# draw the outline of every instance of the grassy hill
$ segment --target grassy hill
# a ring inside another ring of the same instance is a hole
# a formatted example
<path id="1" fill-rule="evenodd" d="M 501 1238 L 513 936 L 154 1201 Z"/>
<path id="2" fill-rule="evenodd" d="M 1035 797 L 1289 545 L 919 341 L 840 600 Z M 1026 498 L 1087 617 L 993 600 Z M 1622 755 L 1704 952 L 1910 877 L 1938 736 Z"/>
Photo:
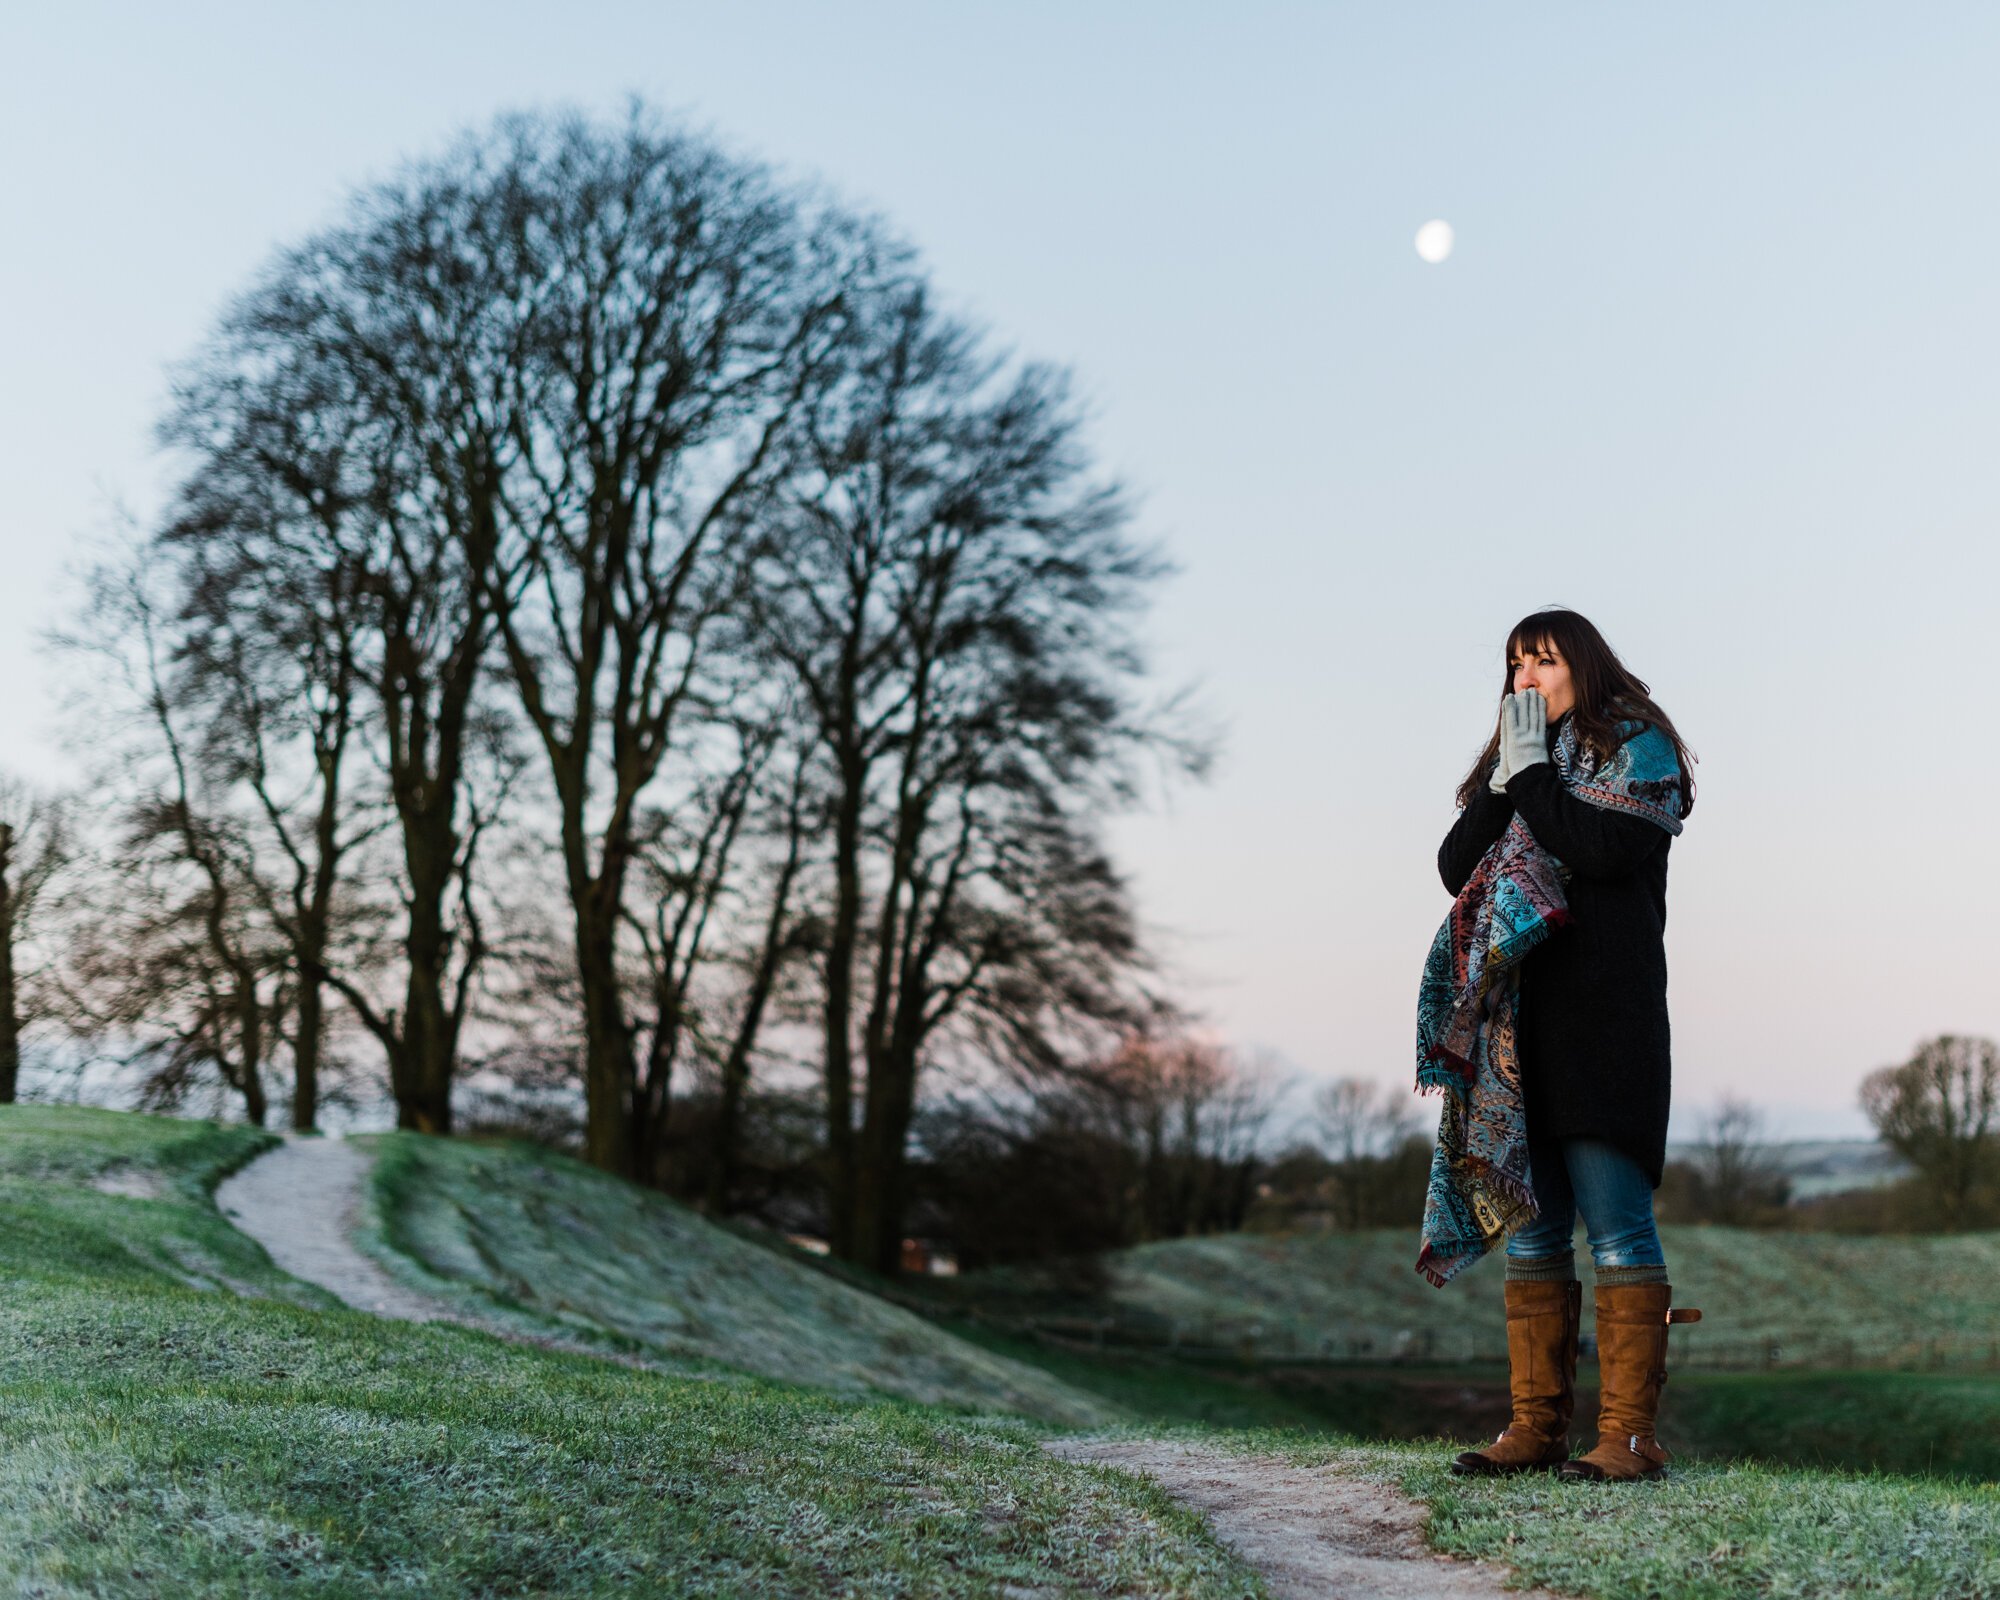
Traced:
<path id="1" fill-rule="evenodd" d="M 1440 1291 L 1413 1271 L 1414 1230 L 1378 1230 L 1353 1234 L 1229 1235 L 1161 1242 L 1108 1257 L 1108 1284 L 1099 1292 L 1075 1295 L 1031 1270 L 973 1274 L 946 1291 L 954 1304 L 1006 1318 L 1107 1319 L 1113 1339 L 1120 1330 L 1148 1341 L 1232 1347 L 1257 1355 L 1383 1360 L 1414 1355 L 1449 1361 L 1505 1360 L 1500 1260 L 1483 1261 Z M 1662 1228 L 1677 1303 L 1703 1308 L 1704 1321 L 1675 1331 L 1675 1365 L 1754 1366 L 1777 1365 L 1857 1366 L 2000 1365 L 2000 1233 L 1918 1238 L 1763 1232 L 1714 1227 Z M 1590 1283 L 1588 1253 L 1578 1235 L 1579 1273 Z"/>
<path id="2" fill-rule="evenodd" d="M 732 1373 L 701 1352 L 730 1353 L 759 1300 L 738 1283 L 715 1306 L 683 1287 L 619 1313 L 620 1278 L 541 1258 L 549 1239 L 575 1237 L 575 1258 L 663 1224 L 642 1202 L 504 1147 L 448 1146 L 453 1155 L 396 1168 L 385 1140 L 386 1231 L 430 1252 L 448 1286 L 537 1323 L 600 1327 L 651 1351 L 689 1340 L 685 1373 L 639 1370 L 455 1326 L 378 1321 L 284 1276 L 213 1208 L 213 1185 L 275 1140 L 245 1127 L 62 1108 L 0 1106 L 0 1593 L 70 1597 L 413 1594 L 631 1596 L 1258 1597 L 1262 1586 L 1195 1518 L 1142 1480 L 1045 1456 L 1045 1424 L 877 1398 L 851 1306 L 780 1278 L 769 1302 L 794 1320 L 761 1359 L 800 1360 L 795 1340 L 823 1314 L 829 1349 L 847 1352 L 847 1394 Z M 1360 1444 L 1336 1435 L 1205 1434 L 1212 1444 L 1249 1453 L 1279 1452 L 1398 1480 L 1431 1505 L 1434 1544 L 1500 1558 L 1576 1593 L 1605 1596 L 1974 1595 L 2000 1593 L 2000 1490 L 1988 1485 L 1686 1463 L 1670 1483 L 1614 1494 L 1446 1479 L 1436 1444 Z M 521 1176 L 544 1186 L 550 1205 L 498 1198 Z M 796 1265 L 744 1244 L 747 1276 Z M 544 1267 L 601 1301 L 528 1281 Z M 1126 1389 L 1135 1415 L 1151 1415 L 1143 1380 Z M 695 1231 L 667 1235 L 696 1253 L 716 1244 Z M 469 1275 L 451 1256 L 462 1247 L 484 1265 Z M 437 1272 L 403 1263 L 435 1290 Z M 461 1209 L 502 1219 L 453 1222 Z"/>
<path id="3" fill-rule="evenodd" d="M 822 1393 L 751 1379 L 680 1378 L 517 1344 L 458 1327 L 381 1322 L 283 1276 L 209 1202 L 214 1183 L 276 1139 L 243 1127 L 88 1110 L 0 1105 L 0 1592 L 42 1597 L 444 1594 L 815 1596 L 819 1595 L 1169 1592 L 1215 1600 L 1255 1591 L 1248 1572 L 1155 1489 L 1048 1459 L 1033 1425 Z"/>
<path id="4" fill-rule="evenodd" d="M 446 1140 L 395 1132 L 360 1139 L 378 1151 L 374 1179 L 377 1206 L 387 1221 L 380 1237 L 361 1241 L 388 1270 L 416 1286 L 489 1316 L 685 1363 L 721 1365 L 841 1393 L 878 1391 L 929 1404 L 1006 1411 L 1078 1427 L 1115 1420 L 1116 1410 L 1036 1368 L 980 1348 L 889 1302 L 707 1221 L 673 1200 L 617 1180 L 583 1163 L 523 1142 Z"/>

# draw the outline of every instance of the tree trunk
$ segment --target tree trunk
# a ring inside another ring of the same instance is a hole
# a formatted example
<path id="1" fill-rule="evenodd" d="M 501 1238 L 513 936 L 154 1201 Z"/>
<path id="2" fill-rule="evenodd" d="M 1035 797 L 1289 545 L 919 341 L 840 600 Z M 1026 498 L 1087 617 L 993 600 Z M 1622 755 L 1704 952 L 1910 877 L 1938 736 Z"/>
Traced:
<path id="1" fill-rule="evenodd" d="M 769 998 L 774 989 L 785 948 L 785 928 L 791 890 L 801 860 L 802 842 L 799 820 L 804 771 L 794 787 L 789 817 L 788 853 L 776 885 L 762 949 L 746 995 L 744 1011 L 722 1071 L 715 1158 L 711 1170 L 705 1208 L 713 1216 L 727 1211 L 738 1165 L 741 1110 L 749 1076 L 751 1057 Z"/>
<path id="2" fill-rule="evenodd" d="M 350 731 L 354 675 L 351 633 L 343 629 L 339 634 L 338 665 L 330 687 L 334 698 L 330 736 L 314 738 L 321 777 L 320 803 L 314 822 L 314 857 L 309 896 L 298 917 L 300 993 L 291 1124 L 296 1132 L 316 1128 L 320 1067 L 325 1023 L 326 957 L 341 847 L 339 833 L 343 764 Z M 342 567 L 335 580 L 343 583 L 352 576 Z M 343 602 L 351 597 L 345 589 L 338 591 Z"/>
<path id="3" fill-rule="evenodd" d="M 14 830 L 10 824 L 0 823 L 0 1104 L 14 1104 L 17 1092 L 19 1060 L 19 1029 L 14 962 L 15 911 L 12 882 Z"/>
<path id="4" fill-rule="evenodd" d="M 860 919 L 860 816 L 865 773 L 850 769 L 843 776 L 835 827 L 836 907 L 827 956 L 824 1021 L 828 1171 L 828 1222 L 830 1251 L 840 1259 L 852 1259 L 857 1238 L 854 1228 L 856 1194 L 851 1037 L 854 963 Z"/>
<path id="5" fill-rule="evenodd" d="M 452 937 L 443 924 L 443 883 L 423 887 L 421 879 L 412 894 L 410 922 L 405 942 L 407 971 L 401 1028 L 402 1052 L 391 1054 L 392 1089 L 397 1105 L 398 1128 L 441 1135 L 451 1131 L 450 1087 L 455 1051 L 455 1027 L 446 998 L 445 974 L 451 958 Z M 435 859 L 449 860 L 448 850 Z"/>
<path id="6" fill-rule="evenodd" d="M 741 1113 L 749 1076 L 751 1055 L 773 981 L 762 963 L 751 984 L 743 1017 L 722 1070 L 716 1133 L 716 1147 L 703 1207 L 709 1215 L 726 1215 L 740 1163 Z"/>
<path id="7" fill-rule="evenodd" d="M 316 1125 L 319 1062 L 324 1022 L 324 985 L 319 978 L 306 976 L 302 962 L 294 1067 L 291 1124 L 295 1131 L 311 1131 Z"/>
<path id="8" fill-rule="evenodd" d="M 886 1276 L 897 1276 L 902 1267 L 902 1245 L 908 1199 L 908 1137 L 914 1109 L 919 1063 L 919 1041 L 901 1036 L 901 1029 L 877 1062 L 870 1063 L 867 1091 L 868 1109 L 862 1132 L 862 1152 L 857 1175 L 854 1239 L 855 1260 Z"/>
<path id="9" fill-rule="evenodd" d="M 672 1109 L 672 1074 L 685 1024 L 684 993 L 672 970 L 678 952 L 672 949 L 662 952 L 662 964 L 654 983 L 655 1020 L 649 1036 L 643 1080 L 635 1078 L 633 1089 L 633 1116 L 637 1172 L 650 1187 L 671 1193 L 673 1175 L 669 1149 Z"/>
<path id="10" fill-rule="evenodd" d="M 603 1170 L 634 1180 L 641 1174 L 638 1128 L 631 1112 L 636 1073 L 632 1034 L 619 989 L 615 955 L 618 906 L 623 884 L 612 876 L 616 869 L 608 851 L 604 870 L 578 899 L 576 950 L 585 1024 L 586 1159 Z"/>
<path id="11" fill-rule="evenodd" d="M 400 1129 L 449 1134 L 460 1013 L 449 995 L 457 938 L 447 926 L 446 901 L 457 873 L 471 874 L 470 857 L 461 864 L 457 814 L 465 767 L 467 720 L 492 622 L 485 591 L 497 544 L 496 477 L 486 453 L 463 485 L 464 519 L 456 536 L 464 568 L 461 621 L 455 630 L 435 643 L 428 642 L 412 608 L 425 596 L 382 579 L 372 586 L 379 600 L 383 652 L 376 689 L 389 729 L 391 787 L 399 819 L 410 892 L 404 1008 L 392 1039 L 385 1038 Z M 460 995 L 468 989 L 480 952 L 469 944 L 458 980 Z M 436 685 L 435 715 L 430 704 L 431 683 Z"/>
<path id="12" fill-rule="evenodd" d="M 238 1035 L 242 1050 L 239 1088 L 244 1100 L 247 1120 L 256 1127 L 264 1127 L 268 1114 L 268 1105 L 261 1072 L 263 1033 L 263 1017 L 254 974 L 239 965 L 237 972 L 236 1006 Z"/>
<path id="13" fill-rule="evenodd" d="M 908 1140 L 926 1031 L 926 1011 L 933 997 L 924 945 L 916 939 L 916 907 L 912 905 L 908 950 L 895 965 L 900 975 L 887 1036 L 871 1056 L 855 1240 L 863 1261 L 887 1277 L 900 1274 L 908 1195 Z"/>

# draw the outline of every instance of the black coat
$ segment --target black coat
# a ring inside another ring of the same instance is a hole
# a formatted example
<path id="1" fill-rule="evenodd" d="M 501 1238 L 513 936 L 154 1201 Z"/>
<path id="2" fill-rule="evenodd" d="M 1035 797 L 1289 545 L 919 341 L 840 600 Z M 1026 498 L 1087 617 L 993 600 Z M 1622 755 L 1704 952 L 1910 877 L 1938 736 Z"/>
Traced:
<path id="1" fill-rule="evenodd" d="M 1443 885 L 1455 897 L 1517 809 L 1538 843 L 1572 872 L 1566 889 L 1571 919 L 1530 952 L 1522 963 L 1517 1033 L 1530 1145 L 1562 1137 L 1595 1137 L 1630 1153 L 1657 1189 L 1662 1177 L 1670 1096 L 1670 1044 L 1664 940 L 1667 861 L 1673 836 L 1651 821 L 1590 805 L 1570 794 L 1549 762 L 1514 773 L 1502 795 L 1482 786 L 1451 828 L 1438 854 Z"/>

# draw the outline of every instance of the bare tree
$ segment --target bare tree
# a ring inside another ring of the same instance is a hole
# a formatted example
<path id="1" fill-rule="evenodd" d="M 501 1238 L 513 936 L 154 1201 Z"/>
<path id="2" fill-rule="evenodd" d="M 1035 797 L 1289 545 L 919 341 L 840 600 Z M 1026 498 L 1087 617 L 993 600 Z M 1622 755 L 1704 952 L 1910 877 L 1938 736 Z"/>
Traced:
<path id="1" fill-rule="evenodd" d="M 667 1166 L 675 1065 L 685 1057 L 712 1059 L 718 1046 L 700 996 L 699 978 L 718 963 L 718 946 L 725 941 L 745 870 L 741 857 L 757 843 L 768 770 L 785 737 L 790 708 L 755 710 L 748 684 L 734 711 L 717 715 L 730 752 L 704 763 L 691 791 L 664 807 L 642 811 L 635 824 L 637 898 L 651 904 L 629 913 L 652 1001 L 648 1048 L 637 1085 L 636 1115 L 644 1121 L 637 1139 L 652 1163 L 642 1179 L 662 1189 L 672 1186 Z M 772 887 L 774 919 L 784 923 L 800 840 L 795 831 L 789 846 L 791 866 Z M 760 1008 L 754 974 L 742 1020 Z M 744 1071 L 756 1038 L 754 1022 L 742 1042 Z"/>
<path id="2" fill-rule="evenodd" d="M 961 1093 L 932 1099 L 919 1118 L 923 1194 L 966 1265 L 1095 1252 L 1150 1240 L 1239 1229 L 1248 1215 L 1264 1167 L 1263 1138 L 1281 1083 L 1266 1059 L 1243 1060 L 1216 1042 L 1167 1025 L 1151 1033 L 1131 1036 L 1082 1076 L 1040 1080 L 1009 1093 Z"/>
<path id="3" fill-rule="evenodd" d="M 1127 497 L 1096 475 L 1064 373 L 987 353 L 974 332 L 938 314 L 910 254 L 878 228 L 633 104 L 621 121 L 513 116 L 357 195 L 340 221 L 280 256 L 228 313 L 183 380 L 164 432 L 188 466 L 161 548 L 181 562 L 174 625 L 187 628 L 155 732 L 186 780 L 161 808 L 223 915 L 210 954 L 238 1020 L 228 1056 L 248 1087 L 249 969 L 281 950 L 268 1016 L 298 1057 L 294 1115 L 312 1115 L 328 990 L 382 1043 L 401 1125 L 442 1133 L 477 981 L 499 958 L 475 860 L 511 797 L 514 731 L 542 753 L 573 959 L 560 975 L 524 948 L 516 998 L 573 1005 L 573 1033 L 534 1030 L 536 1070 L 579 1056 L 587 1156 L 609 1170 L 661 1183 L 676 1076 L 690 1060 L 715 1073 L 726 1150 L 768 1008 L 810 951 L 820 981 L 831 1229 L 842 1255 L 895 1269 L 912 1117 L 927 1065 L 955 1053 L 1040 1079 L 1085 1071 L 1113 1038 L 1158 1014 L 1126 885 L 1102 845 L 1103 819 L 1138 796 L 1141 760 L 1199 772 L 1211 752 L 1176 702 L 1142 708 L 1135 624 L 1164 562 L 1130 536 Z M 400 1009 L 378 994 L 383 952 L 360 852 L 390 817 L 401 849 Z M 504 663 L 506 707 L 480 693 Z M 380 800 L 367 786 L 362 754 L 380 759 Z"/>
<path id="4" fill-rule="evenodd" d="M 1332 1161 L 1338 1162 L 1383 1155 L 1418 1129 L 1417 1113 L 1403 1094 L 1371 1079 L 1344 1077 L 1323 1085 L 1314 1096 L 1314 1119 Z"/>
<path id="5" fill-rule="evenodd" d="M 350 533 L 353 487 L 347 456 L 363 419 L 287 369 L 254 383 L 225 362 L 184 387 L 163 436 L 188 447 L 193 461 L 158 540 L 179 563 L 181 644 L 186 697 L 199 711 L 204 764 L 225 784 L 240 787 L 285 865 L 250 885 L 268 892 L 262 908 L 291 946 L 296 989 L 290 1122 L 301 1131 L 317 1124 L 329 984 L 356 988 L 362 975 L 335 957 L 337 898 L 349 855 L 382 827 L 382 807 L 357 804 L 353 768 L 365 721 L 366 571 Z"/>
<path id="6" fill-rule="evenodd" d="M 811 921 L 798 909 L 797 890 L 805 864 L 812 818 L 808 810 L 813 746 L 805 741 L 792 750 L 782 801 L 772 803 L 764 831 L 774 841 L 768 881 L 761 894 L 765 913 L 758 936 L 745 942 L 737 959 L 742 979 L 735 993 L 734 1025 L 719 1063 L 715 1153 L 704 1205 L 713 1213 L 722 1213 L 732 1204 L 742 1141 L 744 1107 L 761 1032 L 787 968 L 808 953 Z"/>
<path id="7" fill-rule="evenodd" d="M 1871 1072 L 1860 1088 L 1861 1104 L 1885 1143 L 1914 1167 L 1929 1186 L 1942 1221 L 1951 1229 L 1973 1225 L 1982 1191 L 2000 1177 L 2000 1046 L 1985 1038 L 1943 1035 L 1922 1042 L 1908 1062 Z"/>
<path id="8" fill-rule="evenodd" d="M 180 511 L 165 535 L 198 573 L 209 613 L 220 620 L 247 588 L 310 667 L 319 690 L 311 737 L 321 779 L 310 823 L 298 839 L 284 922 L 296 941 L 306 1038 L 315 1035 L 322 986 L 336 988 L 384 1051 L 400 1126 L 439 1133 L 451 1128 L 451 1089 L 475 983 L 492 950 L 482 925 L 475 864 L 483 834 L 502 813 L 519 769 L 506 721 L 479 697 L 495 632 L 490 599 L 507 473 L 514 467 L 527 320 L 520 207 L 510 199 L 521 155 L 505 133 L 361 191 L 340 221 L 282 253 L 233 306 L 181 380 L 163 435 L 190 460 Z M 325 941 L 340 856 L 362 836 L 340 837 L 344 754 L 364 712 L 400 848 L 400 1003 L 376 990 L 366 965 L 329 961 Z"/>
<path id="9" fill-rule="evenodd" d="M 1247 1065 L 1216 1042 L 1177 1031 L 1129 1040 L 1098 1078 L 1097 1092 L 1108 1099 L 1137 1137 L 1143 1161 L 1138 1238 L 1164 1238 L 1239 1226 L 1250 1202 L 1262 1136 L 1281 1086 L 1266 1060 Z"/>
<path id="10" fill-rule="evenodd" d="M 173 1110 L 214 1081 L 240 1102 L 244 1117 L 261 1127 L 268 1116 L 270 1072 L 296 999 L 285 941 L 262 911 L 270 890 L 256 881 L 266 866 L 231 800 L 232 776 L 206 757 L 191 672 L 175 668 L 173 590 L 154 555 L 140 548 L 125 566 L 103 563 L 90 574 L 89 623 L 72 634 L 51 635 L 64 648 L 89 651 L 123 677 L 123 693 L 145 735 L 127 752 L 95 725 L 100 763 L 127 757 L 138 776 L 112 818 L 116 833 L 107 858 L 65 884 L 64 970 L 50 987 L 62 1021 L 79 1036 L 117 1037 L 123 1060 L 145 1067 L 139 1102 L 148 1109 Z"/>
<path id="11" fill-rule="evenodd" d="M 1692 1164 L 1700 1185 L 1703 1212 L 1713 1221 L 1736 1226 L 1748 1221 L 1761 1209 L 1782 1201 L 1787 1184 L 1766 1138 L 1764 1115 L 1754 1104 L 1727 1092 L 1702 1116 Z"/>
<path id="12" fill-rule="evenodd" d="M 0 777 L 0 1103 L 13 1103 L 17 1097 L 21 1056 L 23 963 L 20 956 L 35 927 L 37 906 L 51 878 L 70 860 L 72 849 L 68 802 L 43 794 L 18 779 Z"/>
<path id="13" fill-rule="evenodd" d="M 620 127 L 601 128 L 580 119 L 511 122 L 509 183 L 493 203 L 518 214 L 527 252 L 511 303 L 530 303 L 512 442 L 519 453 L 503 509 L 504 548 L 488 592 L 522 710 L 546 756 L 559 810 L 559 850 L 571 901 L 582 1003 L 588 1158 L 612 1171 L 638 1176 L 650 1171 L 658 1089 L 643 1073 L 618 955 L 643 792 L 660 775 L 692 709 L 741 583 L 742 562 L 777 466 L 774 444 L 843 334 L 842 292 L 851 257 L 867 248 L 839 216 L 814 220 L 762 170 L 665 127 L 636 104 Z"/>
<path id="14" fill-rule="evenodd" d="M 915 279 L 857 301 L 839 382 L 813 395 L 792 435 L 785 524 L 760 561 L 752 591 L 766 646 L 788 666 L 811 710 L 825 760 L 832 896 L 821 947 L 830 1224 L 835 1252 L 892 1273 L 898 1261 L 909 1131 L 924 1060 L 947 1035 L 973 1039 L 989 1058 L 1033 1074 L 1079 1066 L 1103 1035 L 1136 1026 L 1144 1012 L 1127 981 L 1144 963 L 1123 882 L 1097 842 L 1103 817 L 1134 795 L 1130 761 L 1138 752 L 1167 753 L 1175 739 L 1140 717 L 1129 688 L 1143 668 L 1128 625 L 1164 564 L 1125 533 L 1131 512 L 1116 487 L 1094 481 L 1062 373 L 1041 366 L 1010 370 L 966 329 L 937 314 Z M 1202 751 L 1174 750 L 1198 769 Z"/>
<path id="15" fill-rule="evenodd" d="M 1418 1129 L 1418 1117 L 1406 1094 L 1371 1080 L 1348 1076 L 1324 1084 L 1314 1096 L 1314 1118 L 1333 1170 L 1336 1217 L 1350 1230 L 1363 1226 L 1374 1211 L 1374 1199 L 1383 1187 L 1394 1182 L 1394 1154 Z"/>

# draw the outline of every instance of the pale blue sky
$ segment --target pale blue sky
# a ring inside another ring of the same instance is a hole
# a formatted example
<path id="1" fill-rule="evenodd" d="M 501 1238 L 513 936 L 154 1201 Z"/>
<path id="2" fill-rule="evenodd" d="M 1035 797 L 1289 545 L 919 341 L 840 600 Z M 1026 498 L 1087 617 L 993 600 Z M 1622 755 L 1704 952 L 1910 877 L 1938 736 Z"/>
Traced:
<path id="1" fill-rule="evenodd" d="M 925 250 L 944 289 L 1025 353 L 1073 363 L 1098 411 L 1097 439 L 1183 567 L 1156 616 L 1163 676 L 1193 678 L 1232 731 L 1219 779 L 1116 834 L 1191 993 L 1231 1037 L 1310 1072 L 1408 1081 L 1420 962 L 1447 903 L 1432 863 L 1457 780 L 1487 731 L 1508 624 L 1547 602 L 1591 614 L 1696 747 L 1701 799 L 1673 853 L 1668 933 L 1678 1135 L 1724 1086 L 1761 1100 L 1790 1133 L 1860 1132 L 1856 1082 L 1934 1032 L 2000 1033 L 2000 720 L 1991 658 L 2000 617 L 1997 159 L 2000 155 L 2000 12 L 1980 5 L 1451 5 L 871 4 L 186 4 L 9 8 L 0 24 L 0 206 L 9 246 L 0 257 L 0 673 L 0 760 L 30 776 L 67 771 L 34 628 L 64 601 L 62 559 L 119 498 L 143 512 L 159 492 L 148 432 L 173 361 L 273 247 L 330 216 L 348 187 L 506 107 L 563 102 L 607 109 L 634 90 L 883 211 Z M 1442 267 L 1420 263 L 1410 237 L 1431 216 L 1454 223 L 1459 248 Z"/>

